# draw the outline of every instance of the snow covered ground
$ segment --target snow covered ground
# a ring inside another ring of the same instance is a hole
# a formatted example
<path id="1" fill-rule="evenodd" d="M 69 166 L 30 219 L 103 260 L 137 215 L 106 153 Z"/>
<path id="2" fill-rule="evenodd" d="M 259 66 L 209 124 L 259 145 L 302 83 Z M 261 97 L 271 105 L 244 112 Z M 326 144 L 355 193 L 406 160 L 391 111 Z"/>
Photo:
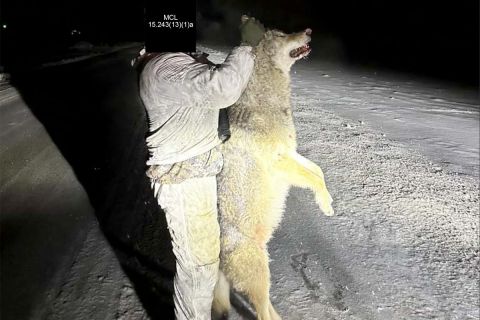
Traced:
<path id="1" fill-rule="evenodd" d="M 408 76 L 360 70 L 349 70 L 341 66 L 324 64 L 312 59 L 299 62 L 292 69 L 292 101 L 298 136 L 299 152 L 322 166 L 333 199 L 337 216 L 324 217 L 315 205 L 312 193 L 293 188 L 288 198 L 284 218 L 270 244 L 272 283 L 271 293 L 273 304 L 285 319 L 479 319 L 479 196 L 478 192 L 479 106 L 477 92 Z M 6 216 L 2 211 L 2 229 L 8 216 L 9 227 L 17 227 L 20 232 L 3 244 L 11 259 L 30 261 L 31 248 L 42 247 L 42 235 L 32 236 L 36 221 L 54 223 L 65 213 L 60 229 L 83 241 L 68 248 L 57 243 L 63 234 L 52 228 L 50 236 L 53 247 L 66 251 L 58 268 L 45 298 L 31 299 L 23 308 L 29 308 L 28 316 L 4 318 L 14 319 L 148 319 L 148 314 L 143 308 L 131 282 L 116 260 L 116 256 L 101 232 L 88 203 L 78 228 L 72 221 L 70 202 L 63 202 L 55 216 L 48 214 L 65 192 L 76 192 L 79 204 L 86 195 L 72 173 L 68 160 L 79 178 L 104 174 L 110 164 L 101 162 L 93 168 L 84 168 L 63 150 L 64 158 L 56 148 L 63 145 L 53 143 L 43 127 L 55 138 L 54 121 L 41 124 L 18 95 L 15 88 L 4 86 L 0 93 L 1 147 L 2 180 L 0 186 L 2 200 L 8 199 L 10 211 Z M 130 49 L 111 57 L 81 62 L 78 86 L 91 82 L 90 88 L 103 88 L 90 95 L 82 86 L 79 90 L 91 104 L 73 103 L 65 114 L 92 120 L 87 130 L 93 138 L 97 113 L 109 115 L 112 128 L 122 128 L 121 134 L 142 136 L 140 111 L 135 91 L 135 77 L 130 67 L 130 59 L 139 51 Z M 115 147 L 116 152 L 124 153 L 122 159 L 138 163 L 138 169 L 123 169 L 116 186 L 107 197 L 111 206 L 100 204 L 122 219 L 127 211 L 140 216 L 150 200 L 139 194 L 149 192 L 138 188 L 137 177 L 144 161 L 137 148 L 122 144 Z M 209 58 L 220 63 L 227 53 L 226 49 L 199 47 L 211 54 Z M 251 312 L 241 307 L 230 319 L 252 318 Z M 83 184 L 96 210 L 99 199 L 92 200 L 92 186 L 83 178 Z M 37 197 L 18 196 L 18 189 L 35 191 Z M 51 188 L 61 177 L 68 182 L 63 188 Z M 28 289 L 40 291 L 46 279 L 42 280 Z M 18 300 L 35 296 L 15 292 Z M 56 112 L 47 110 L 45 120 L 50 120 Z M 35 204 L 43 199 L 49 200 L 44 207 Z M 54 258 L 54 253 L 42 257 L 46 262 Z M 121 132 L 101 127 L 101 132 Z M 25 265 L 23 279 L 28 275 L 29 266 Z M 98 117 L 98 123 L 104 123 L 108 118 Z M 58 100 L 59 109 L 64 107 L 62 98 Z M 29 202 L 28 211 L 21 205 Z M 138 230 L 149 231 L 151 225 Z M 29 208 L 44 208 L 32 212 Z M 69 133 L 59 130 L 61 136 Z M 89 156 L 83 162 L 90 164 Z M 7 270 L 9 276 L 16 270 Z"/>

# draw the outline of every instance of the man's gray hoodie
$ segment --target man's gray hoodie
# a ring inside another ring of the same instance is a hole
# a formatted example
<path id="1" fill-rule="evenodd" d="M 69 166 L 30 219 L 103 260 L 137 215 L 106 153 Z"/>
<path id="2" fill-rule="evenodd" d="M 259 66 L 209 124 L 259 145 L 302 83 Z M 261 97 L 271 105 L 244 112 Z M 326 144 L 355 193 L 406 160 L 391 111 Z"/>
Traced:
<path id="1" fill-rule="evenodd" d="M 184 53 L 167 53 L 156 56 L 146 63 L 140 75 L 139 83 L 140 94 L 148 114 L 149 120 L 149 135 L 146 141 L 151 155 L 146 165 L 158 165 L 171 164 L 183 161 L 204 153 L 221 143 L 217 131 L 218 127 L 219 109 L 225 108 L 235 103 L 243 92 L 253 71 L 254 57 L 250 46 L 240 46 L 233 49 L 222 65 L 216 67 L 200 63 L 190 56 Z"/>

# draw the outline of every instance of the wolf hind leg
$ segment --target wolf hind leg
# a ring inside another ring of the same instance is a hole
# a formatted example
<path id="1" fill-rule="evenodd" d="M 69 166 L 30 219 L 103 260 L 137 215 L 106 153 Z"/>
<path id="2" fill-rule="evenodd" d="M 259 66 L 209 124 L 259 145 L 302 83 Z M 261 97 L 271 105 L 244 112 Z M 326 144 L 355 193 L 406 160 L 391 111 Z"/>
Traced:
<path id="1" fill-rule="evenodd" d="M 230 286 L 223 272 L 219 270 L 217 282 L 214 289 L 214 299 L 212 305 L 212 319 L 218 320 L 221 319 L 226 319 L 230 310 L 231 306 L 230 301 Z"/>
<path id="2" fill-rule="evenodd" d="M 234 288 L 246 295 L 249 300 L 252 304 L 256 311 L 258 320 L 281 320 L 281 318 L 274 309 L 271 304 L 269 296 L 270 282 L 270 273 L 268 263 L 268 254 L 266 248 L 262 248 L 252 240 L 247 240 L 225 257 L 223 270 Z"/>

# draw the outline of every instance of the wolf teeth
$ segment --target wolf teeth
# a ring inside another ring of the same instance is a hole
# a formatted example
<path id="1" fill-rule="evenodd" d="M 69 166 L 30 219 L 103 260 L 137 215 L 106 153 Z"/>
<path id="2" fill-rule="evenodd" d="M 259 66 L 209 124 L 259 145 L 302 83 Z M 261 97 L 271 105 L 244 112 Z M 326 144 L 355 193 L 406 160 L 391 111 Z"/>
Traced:
<path id="1" fill-rule="evenodd" d="M 308 43 L 306 43 L 306 44 L 302 46 L 292 50 L 290 53 L 290 55 L 292 58 L 296 58 L 301 54 L 309 51 L 310 49 L 310 47 Z"/>

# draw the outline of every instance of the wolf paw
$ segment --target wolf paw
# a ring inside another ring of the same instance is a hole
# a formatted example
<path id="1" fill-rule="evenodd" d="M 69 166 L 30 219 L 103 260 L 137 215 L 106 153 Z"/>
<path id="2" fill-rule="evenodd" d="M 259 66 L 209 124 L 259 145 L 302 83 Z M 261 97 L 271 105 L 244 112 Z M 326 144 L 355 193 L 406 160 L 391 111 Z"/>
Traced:
<path id="1" fill-rule="evenodd" d="M 334 211 L 332 205 L 333 200 L 329 193 L 327 192 L 328 193 L 316 197 L 316 201 L 322 212 L 327 216 L 332 216 L 334 215 Z"/>

